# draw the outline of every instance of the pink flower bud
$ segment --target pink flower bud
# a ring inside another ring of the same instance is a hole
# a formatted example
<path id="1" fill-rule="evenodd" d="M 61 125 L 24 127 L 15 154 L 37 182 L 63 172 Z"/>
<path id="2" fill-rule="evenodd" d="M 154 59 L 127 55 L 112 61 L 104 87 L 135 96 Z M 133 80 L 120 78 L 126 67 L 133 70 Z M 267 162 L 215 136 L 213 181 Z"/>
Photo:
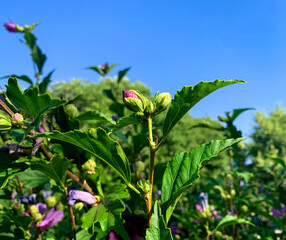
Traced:
<path id="1" fill-rule="evenodd" d="M 124 102 L 126 98 L 131 98 L 140 99 L 136 93 L 134 91 L 130 90 L 122 90 L 123 94 L 123 100 Z"/>
<path id="2" fill-rule="evenodd" d="M 16 29 L 17 24 L 10 20 L 9 19 L 9 23 L 5 23 L 4 26 L 6 29 L 7 30 L 10 32 L 18 32 L 17 27 Z"/>
<path id="3" fill-rule="evenodd" d="M 19 126 L 23 124 L 24 119 L 22 115 L 18 113 L 17 113 L 13 115 L 12 118 L 12 123 L 17 126 Z"/>
<path id="4" fill-rule="evenodd" d="M 123 90 L 123 100 L 126 107 L 132 111 L 137 112 L 142 112 L 144 111 L 144 107 L 142 101 L 139 97 L 137 92 L 133 90 Z"/>

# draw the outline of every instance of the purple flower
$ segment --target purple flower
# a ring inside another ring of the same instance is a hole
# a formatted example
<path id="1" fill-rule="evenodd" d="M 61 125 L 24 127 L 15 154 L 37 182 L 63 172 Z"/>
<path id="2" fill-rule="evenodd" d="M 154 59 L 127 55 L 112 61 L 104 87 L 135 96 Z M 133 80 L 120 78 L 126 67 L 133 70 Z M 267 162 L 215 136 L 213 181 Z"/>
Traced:
<path id="1" fill-rule="evenodd" d="M 45 199 L 52 195 L 52 191 L 48 190 L 46 191 L 44 191 L 43 194 L 44 199 L 47 200 Z"/>
<path id="2" fill-rule="evenodd" d="M 282 207 L 281 209 L 277 209 L 273 208 L 271 209 L 272 213 L 275 218 L 279 218 L 284 214 L 286 213 L 286 206 Z"/>
<path id="3" fill-rule="evenodd" d="M 69 199 L 68 204 L 70 205 L 74 205 L 76 201 L 77 200 L 78 200 L 87 204 L 92 205 L 96 204 L 98 202 L 96 198 L 91 194 L 87 192 L 78 190 L 77 191 L 75 187 L 70 187 L 69 190 Z"/>
<path id="4" fill-rule="evenodd" d="M 36 202 L 36 194 L 32 194 L 28 196 L 26 195 L 19 197 L 18 201 L 21 203 L 31 204 L 35 204 Z"/>
<path id="5" fill-rule="evenodd" d="M 114 231 L 112 230 L 109 234 L 109 240 L 118 240 L 116 236 Z"/>
<path id="6" fill-rule="evenodd" d="M 9 23 L 5 23 L 4 26 L 6 29 L 7 30 L 10 32 L 18 32 L 17 28 L 15 27 L 18 25 L 11 20 L 9 20 Z"/>
<path id="7" fill-rule="evenodd" d="M 203 213 L 203 209 L 201 205 L 200 204 L 196 204 L 195 206 L 197 210 L 198 210 L 202 213 Z"/>
<path id="8" fill-rule="evenodd" d="M 178 227 L 174 225 L 170 225 L 170 227 L 169 227 L 171 230 L 172 235 L 176 234 L 178 231 Z"/>
<path id="9" fill-rule="evenodd" d="M 41 232 L 42 232 L 51 227 L 55 225 L 60 221 L 61 221 L 64 215 L 63 211 L 61 210 L 56 210 L 53 208 L 49 210 L 49 211 L 45 216 L 41 222 L 39 223 L 38 227 L 40 231 Z"/>
<path id="10" fill-rule="evenodd" d="M 39 213 L 43 215 L 46 211 L 47 209 L 47 208 L 46 204 L 41 203 L 37 203 L 39 204 L 36 204 L 36 206 L 38 210 Z"/>
<path id="11" fill-rule="evenodd" d="M 202 193 L 204 192 L 200 193 L 199 198 L 200 201 L 204 212 L 206 210 L 209 208 L 208 199 L 208 194 L 206 193 Z"/>

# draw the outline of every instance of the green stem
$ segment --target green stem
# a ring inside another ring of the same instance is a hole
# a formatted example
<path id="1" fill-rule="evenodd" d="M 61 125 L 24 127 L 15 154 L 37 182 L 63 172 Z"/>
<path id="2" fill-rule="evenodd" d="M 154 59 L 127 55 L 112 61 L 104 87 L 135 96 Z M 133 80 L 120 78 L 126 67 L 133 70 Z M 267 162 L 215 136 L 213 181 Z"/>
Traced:
<path id="1" fill-rule="evenodd" d="M 141 194 L 139 190 L 134 187 L 131 183 L 128 183 L 128 187 L 130 188 L 139 195 L 141 196 Z"/>
<path id="2" fill-rule="evenodd" d="M 153 190 L 154 172 L 154 162 L 156 150 L 156 144 L 153 140 L 152 125 L 152 119 L 150 116 L 148 119 L 148 130 L 149 136 L 150 154 L 150 165 L 149 180 L 150 190 L 146 195 L 146 203 L 148 222 L 148 226 L 150 226 L 152 214 L 152 194 Z"/>

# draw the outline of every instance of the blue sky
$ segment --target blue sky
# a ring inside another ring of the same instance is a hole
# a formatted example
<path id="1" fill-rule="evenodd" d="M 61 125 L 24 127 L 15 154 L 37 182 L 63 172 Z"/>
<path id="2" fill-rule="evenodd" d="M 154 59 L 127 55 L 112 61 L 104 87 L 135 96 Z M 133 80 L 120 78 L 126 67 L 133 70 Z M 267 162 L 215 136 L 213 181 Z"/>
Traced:
<path id="1" fill-rule="evenodd" d="M 73 78 L 87 79 L 98 83 L 98 74 L 85 68 L 107 62 L 120 64 L 113 73 L 127 67 L 132 67 L 128 75 L 132 81 L 139 80 L 146 84 L 155 92 L 169 91 L 172 95 L 184 85 L 194 85 L 200 81 L 211 81 L 217 79 L 239 79 L 247 81 L 247 84 L 237 84 L 221 89 L 204 99 L 191 110 L 191 114 L 196 117 L 207 116 L 214 118 L 235 108 L 255 107 L 258 111 L 268 112 L 278 104 L 286 105 L 286 2 L 273 0 L 219 0 L 141 1 L 137 0 L 121 1 L 116 0 L 104 1 L 87 0 L 83 1 L 24 1 L 2 1 L 0 8 L 0 24 L 12 20 L 20 25 L 40 23 L 34 32 L 38 39 L 38 43 L 42 50 L 48 57 L 45 67 L 45 74 L 56 68 L 53 81 L 69 80 Z M 0 31 L 0 76 L 12 74 L 25 74 L 33 77 L 33 70 L 28 49 L 18 41 L 22 35 L 9 33 L 3 27 Z M 251 127 L 254 123 L 254 111 L 242 114 L 237 120 L 237 124 L 246 137 L 251 133 Z M 1 79 L 0 86 L 6 83 Z"/>

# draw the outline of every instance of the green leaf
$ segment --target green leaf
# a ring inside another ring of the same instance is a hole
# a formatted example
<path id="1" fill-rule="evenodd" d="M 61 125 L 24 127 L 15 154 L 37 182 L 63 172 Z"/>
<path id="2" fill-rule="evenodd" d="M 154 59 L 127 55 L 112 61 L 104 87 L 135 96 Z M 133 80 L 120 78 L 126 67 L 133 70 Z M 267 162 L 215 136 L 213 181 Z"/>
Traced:
<path id="1" fill-rule="evenodd" d="M 242 113 L 249 110 L 255 110 L 255 108 L 243 108 L 239 109 L 234 109 L 231 117 L 230 118 L 231 122 L 232 122 Z"/>
<path id="2" fill-rule="evenodd" d="M 166 224 L 164 221 L 163 214 L 162 216 L 160 206 L 158 202 L 159 201 L 156 201 L 154 207 L 154 212 L 152 215 L 151 223 L 149 228 L 146 231 L 146 240 L 170 240 L 174 239 L 172 238 L 171 229 L 167 228 Z"/>
<path id="3" fill-rule="evenodd" d="M 39 91 L 42 95 L 43 94 L 47 91 L 47 88 L 51 81 L 51 79 L 50 79 L 55 70 L 55 69 L 51 71 L 42 81 L 39 85 Z"/>
<path id="4" fill-rule="evenodd" d="M 82 229 L 82 230 L 76 233 L 76 238 L 82 240 L 88 240 L 93 236 L 84 229 Z"/>
<path id="5" fill-rule="evenodd" d="M 36 159 L 35 162 L 32 162 L 31 165 L 32 170 L 37 170 L 42 172 L 46 174 L 57 182 L 60 186 L 64 187 L 65 186 L 66 172 L 68 169 L 71 163 L 68 159 L 61 155 L 55 155 L 48 163 L 48 161 Z"/>
<path id="6" fill-rule="evenodd" d="M 4 79 L 12 77 L 14 77 L 18 79 L 22 80 L 30 84 L 31 85 L 33 85 L 33 82 L 28 76 L 24 75 L 19 75 L 21 76 L 17 75 L 13 74 L 14 75 L 5 76 L 0 78 L 0 79 Z"/>
<path id="7" fill-rule="evenodd" d="M 136 125 L 134 124 L 139 124 L 140 122 L 140 121 L 136 116 L 132 115 L 128 117 L 123 117 L 119 119 L 115 126 L 113 127 L 111 131 L 113 132 L 118 130 L 119 129 L 131 124 Z"/>
<path id="8" fill-rule="evenodd" d="M 131 68 L 130 67 L 123 70 L 119 71 L 118 76 L 118 80 L 117 78 L 118 85 L 122 80 L 123 78 L 126 74 Z"/>
<path id="9" fill-rule="evenodd" d="M 7 91 L 6 93 L 10 100 L 15 104 L 21 109 L 25 111 L 36 119 L 37 115 L 44 111 L 47 111 L 48 109 L 57 107 L 64 104 L 67 101 L 58 99 L 53 99 L 49 96 L 51 95 L 45 94 L 39 95 L 39 91 L 37 87 L 31 87 L 26 90 L 27 91 L 22 92 L 19 86 L 16 78 L 9 78 L 8 83 L 8 85 L 6 85 Z"/>
<path id="10" fill-rule="evenodd" d="M 102 76 L 104 76 L 105 75 L 103 71 L 102 71 L 100 67 L 96 66 L 91 66 L 93 67 L 89 67 L 86 69 L 90 69 L 95 71 L 101 75 Z"/>
<path id="11" fill-rule="evenodd" d="M 104 89 L 103 92 L 103 94 L 113 101 L 116 102 L 116 98 L 114 94 L 112 89 Z"/>
<path id="12" fill-rule="evenodd" d="M 36 41 L 37 39 L 34 34 L 29 31 L 25 31 L 24 37 L 26 41 L 26 45 L 30 48 L 31 52 L 31 56 L 33 61 L 36 65 L 38 69 L 38 72 L 41 73 L 42 71 L 43 66 L 46 60 L 46 55 L 44 55 L 39 47 L 37 46 Z"/>
<path id="13" fill-rule="evenodd" d="M 103 129 L 100 128 L 96 129 L 90 129 L 82 131 L 76 130 L 65 133 L 61 133 L 57 131 L 50 133 L 41 133 L 32 137 L 44 137 L 58 140 L 66 142 L 74 145 L 83 149 L 84 150 L 89 152 L 108 164 L 110 166 L 122 177 L 127 184 L 131 182 L 131 172 L 128 160 L 124 152 L 119 143 L 109 137 Z"/>
<path id="14" fill-rule="evenodd" d="M 55 110 L 56 116 L 56 123 L 59 125 L 61 132 L 67 132 L 72 130 L 79 129 L 79 121 L 74 119 L 71 119 L 67 113 L 65 111 L 63 106 L 61 106 Z"/>
<path id="15" fill-rule="evenodd" d="M 17 159 L 11 155 L 8 154 L 4 152 L 0 151 L 0 189 L 6 186 L 7 183 L 9 179 L 27 169 L 29 167 L 23 162 L 17 162 Z"/>
<path id="16" fill-rule="evenodd" d="M 211 93 L 218 89 L 232 84 L 239 83 L 246 83 L 240 80 L 235 80 L 225 81 L 216 79 L 218 80 L 206 82 L 201 81 L 193 87 L 194 86 L 185 86 L 175 94 L 175 96 L 171 103 L 164 122 L 163 127 L 163 138 L 161 142 L 164 141 L 171 130 L 184 115 L 197 103 L 202 99 Z"/>
<path id="17" fill-rule="evenodd" d="M 114 125 L 115 123 L 111 117 L 109 117 L 102 113 L 97 110 L 92 110 L 94 111 L 87 111 L 80 114 L 76 117 L 73 119 L 81 121 L 86 120 L 94 120 L 108 122 L 110 124 Z"/>
<path id="18" fill-rule="evenodd" d="M 106 198 L 111 199 L 122 199 L 129 198 L 130 196 L 129 192 L 127 191 L 126 186 L 125 184 L 115 184 L 117 185 L 109 186 L 105 195 Z"/>
<path id="19" fill-rule="evenodd" d="M 174 208 L 179 199 L 185 190 L 199 178 L 199 170 L 202 162 L 210 159 L 218 155 L 221 151 L 234 144 L 245 139 L 243 138 L 237 138 L 239 139 L 214 140 L 207 144 L 203 144 L 194 148 L 189 152 L 183 152 L 179 154 L 176 154 L 170 162 L 168 162 L 166 169 L 164 173 L 162 184 L 162 192 L 161 197 L 163 214 L 165 215 L 166 223 L 168 223 Z"/>
<path id="20" fill-rule="evenodd" d="M 212 234 L 217 230 L 223 227 L 230 226 L 228 225 L 241 224 L 248 224 L 254 226 L 255 226 L 254 224 L 247 220 L 242 218 L 237 218 L 237 216 L 228 215 L 226 216 L 222 219 L 220 221 L 216 227 L 212 232 Z"/>
<path id="21" fill-rule="evenodd" d="M 205 128 L 219 131 L 223 131 L 226 129 L 222 126 L 214 126 L 209 124 L 211 123 L 199 123 L 197 124 L 196 124 L 190 127 L 190 129 L 197 128 Z"/>
<path id="22" fill-rule="evenodd" d="M 20 180 L 25 187 L 27 188 L 31 187 L 34 188 L 39 186 L 43 184 L 45 184 L 49 182 L 49 179 L 47 175 L 40 171 L 34 170 L 33 170 L 30 168 L 29 168 L 22 172 L 18 175 Z"/>
<path id="23" fill-rule="evenodd" d="M 102 203 L 92 207 L 87 213 L 83 215 L 82 220 L 82 228 L 88 229 L 94 224 L 98 222 L 103 232 L 105 232 L 109 231 L 113 229 L 119 234 L 123 237 L 122 238 L 127 240 L 130 239 L 123 226 L 123 221 L 121 218 L 121 214 L 125 209 L 124 204 L 118 199 L 113 200 L 106 198 L 105 198 Z"/>

